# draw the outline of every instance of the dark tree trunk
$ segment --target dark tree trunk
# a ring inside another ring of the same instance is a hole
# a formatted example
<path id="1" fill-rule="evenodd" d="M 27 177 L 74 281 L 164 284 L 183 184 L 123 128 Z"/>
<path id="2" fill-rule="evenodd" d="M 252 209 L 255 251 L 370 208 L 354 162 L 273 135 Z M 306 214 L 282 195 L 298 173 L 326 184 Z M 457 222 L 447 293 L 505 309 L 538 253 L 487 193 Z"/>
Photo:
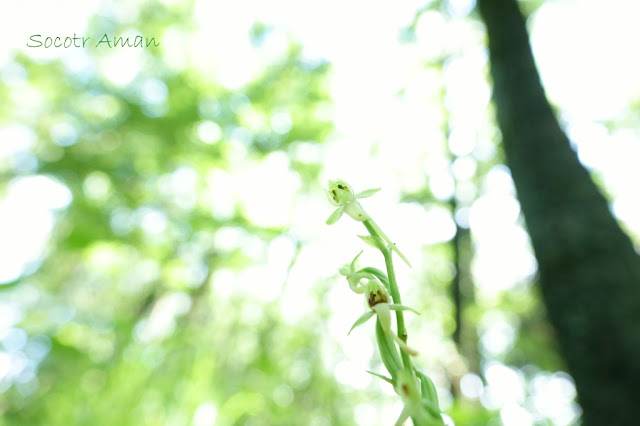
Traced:
<path id="1" fill-rule="evenodd" d="M 608 209 L 608 204 L 578 160 L 547 101 L 534 63 L 524 21 L 515 0 L 478 0 L 478 8 L 487 27 L 495 103 L 506 155 L 538 262 L 540 285 L 550 319 L 556 331 L 561 350 L 577 386 L 579 401 L 583 410 L 583 425 L 590 426 L 640 424 L 640 260 L 630 240 L 622 231 Z"/>

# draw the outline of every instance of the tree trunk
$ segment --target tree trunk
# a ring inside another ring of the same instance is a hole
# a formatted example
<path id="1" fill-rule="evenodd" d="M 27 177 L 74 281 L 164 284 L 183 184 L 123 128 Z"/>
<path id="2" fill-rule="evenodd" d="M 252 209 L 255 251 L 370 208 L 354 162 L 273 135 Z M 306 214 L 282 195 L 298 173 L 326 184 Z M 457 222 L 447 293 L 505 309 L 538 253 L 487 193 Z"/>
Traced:
<path id="1" fill-rule="evenodd" d="M 549 317 L 556 331 L 561 350 L 576 384 L 585 426 L 618 425 L 628 426 L 640 422 L 640 260 L 629 238 L 623 232 L 609 211 L 607 202 L 597 188 L 571 148 L 567 137 L 560 127 L 545 96 L 534 62 L 524 21 L 515 0 L 478 0 L 478 8 L 487 27 L 495 103 L 506 155 L 538 262 L 540 286 Z"/>

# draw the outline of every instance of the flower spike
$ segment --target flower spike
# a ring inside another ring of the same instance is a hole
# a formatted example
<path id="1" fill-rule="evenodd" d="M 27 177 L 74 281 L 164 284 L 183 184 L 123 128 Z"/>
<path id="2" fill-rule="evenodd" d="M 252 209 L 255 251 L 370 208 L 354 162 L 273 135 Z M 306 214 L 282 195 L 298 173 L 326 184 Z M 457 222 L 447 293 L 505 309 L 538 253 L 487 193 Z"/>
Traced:
<path id="1" fill-rule="evenodd" d="M 410 417 L 414 424 L 424 426 L 444 426 L 435 386 L 432 381 L 415 367 L 411 356 L 417 356 L 417 351 L 407 345 L 407 332 L 404 320 L 404 311 L 418 312 L 402 304 L 393 264 L 392 250 L 394 251 L 410 266 L 408 261 L 361 206 L 357 199 L 370 197 L 381 189 L 377 188 L 355 193 L 350 185 L 341 180 L 330 181 L 326 193 L 330 203 L 337 208 L 328 219 L 326 224 L 334 224 L 345 213 L 354 219 L 363 223 L 369 235 L 359 236 L 365 243 L 379 250 L 383 255 L 386 267 L 386 273 L 373 267 L 358 268 L 357 262 L 363 252 L 358 253 L 351 262 L 340 267 L 339 271 L 347 280 L 349 287 L 354 293 L 364 295 L 365 301 L 369 309 L 357 319 L 350 329 L 349 334 L 357 327 L 375 317 L 375 334 L 381 360 L 390 377 L 370 371 L 369 373 L 391 384 L 402 400 L 404 407 L 395 425 L 402 426 Z M 392 317 L 391 311 L 395 311 L 397 333 L 392 327 Z"/>

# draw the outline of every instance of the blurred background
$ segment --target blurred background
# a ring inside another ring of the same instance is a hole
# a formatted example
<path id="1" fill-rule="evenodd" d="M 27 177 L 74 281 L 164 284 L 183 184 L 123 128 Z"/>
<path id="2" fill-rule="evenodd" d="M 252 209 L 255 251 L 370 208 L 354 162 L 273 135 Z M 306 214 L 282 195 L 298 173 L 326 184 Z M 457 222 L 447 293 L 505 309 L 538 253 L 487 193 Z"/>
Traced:
<path id="1" fill-rule="evenodd" d="M 581 411 L 536 288 L 536 266 L 508 168 L 504 164 L 490 93 L 484 28 L 470 0 L 384 2 L 206 1 L 116 1 L 2 2 L 0 12 L 0 425 L 390 425 L 403 408 L 390 386 L 364 371 L 385 372 L 376 353 L 373 322 L 345 335 L 366 307 L 336 271 L 365 247 L 356 236 L 366 231 L 348 217 L 329 227 L 324 222 L 333 210 L 323 192 L 327 179 L 343 178 L 358 190 L 383 187 L 363 205 L 414 264 L 413 270 L 396 263 L 403 301 L 423 314 L 407 317 L 410 342 L 421 353 L 415 361 L 437 384 L 442 408 L 456 425 L 568 425 L 578 423 Z M 532 0 L 520 3 L 527 14 L 532 46 L 548 95 L 581 160 L 610 200 L 612 211 L 637 244 L 640 239 L 640 206 L 634 203 L 638 183 L 640 83 L 638 4 L 625 1 Z M 34 33 L 46 37 L 92 37 L 85 48 L 26 47 Z M 143 36 L 144 47 L 94 46 L 106 33 L 109 38 Z M 382 267 L 382 259 L 366 247 L 360 265 Z M 146 48 L 147 37 L 160 44 Z"/>

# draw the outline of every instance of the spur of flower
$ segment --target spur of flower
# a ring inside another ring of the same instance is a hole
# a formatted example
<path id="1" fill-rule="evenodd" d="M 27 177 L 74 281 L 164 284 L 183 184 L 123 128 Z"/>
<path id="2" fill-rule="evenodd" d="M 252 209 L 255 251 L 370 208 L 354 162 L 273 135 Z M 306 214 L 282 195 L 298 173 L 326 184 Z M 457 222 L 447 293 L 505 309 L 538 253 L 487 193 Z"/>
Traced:
<path id="1" fill-rule="evenodd" d="M 353 190 L 349 184 L 342 180 L 330 181 L 328 185 L 327 194 L 329 201 L 334 205 L 338 207 L 325 222 L 329 225 L 335 223 L 345 213 L 356 220 L 362 222 L 376 234 L 380 238 L 394 251 L 398 254 L 407 265 L 412 266 L 407 259 L 366 212 L 357 200 L 371 196 L 380 190 L 380 188 L 368 189 L 355 194 Z"/>

